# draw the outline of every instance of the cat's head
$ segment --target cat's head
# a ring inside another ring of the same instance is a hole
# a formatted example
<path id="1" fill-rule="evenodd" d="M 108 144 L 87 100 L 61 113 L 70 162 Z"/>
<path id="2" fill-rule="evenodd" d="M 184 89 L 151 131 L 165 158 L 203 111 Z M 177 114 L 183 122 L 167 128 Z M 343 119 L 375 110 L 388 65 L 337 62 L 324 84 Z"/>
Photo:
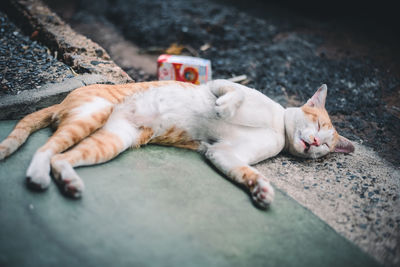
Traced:
<path id="1" fill-rule="evenodd" d="M 332 124 L 328 114 L 325 108 L 325 102 L 327 94 L 327 85 L 322 85 L 310 99 L 302 106 L 298 108 L 286 108 L 285 115 L 286 147 L 289 152 L 296 156 L 308 158 L 318 158 L 326 155 L 330 152 L 338 152 L 349 153 L 354 151 L 354 147 L 350 141 L 344 137 L 338 134 Z"/>

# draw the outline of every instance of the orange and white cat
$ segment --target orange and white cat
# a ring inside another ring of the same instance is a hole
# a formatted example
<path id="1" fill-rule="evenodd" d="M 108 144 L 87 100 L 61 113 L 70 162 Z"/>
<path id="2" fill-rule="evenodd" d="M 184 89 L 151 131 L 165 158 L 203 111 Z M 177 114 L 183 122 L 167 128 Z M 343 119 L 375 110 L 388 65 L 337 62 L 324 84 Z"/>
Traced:
<path id="1" fill-rule="evenodd" d="M 84 183 L 75 171 L 74 167 L 106 162 L 128 148 L 152 143 L 180 147 L 199 151 L 225 175 L 248 188 L 254 201 L 261 207 L 266 207 L 273 201 L 274 191 L 269 182 L 264 176 L 250 165 L 274 156 L 285 150 L 296 156 L 311 158 L 318 158 L 335 151 L 348 153 L 355 150 L 351 142 L 336 132 L 324 107 L 328 88 L 323 84 L 306 104 L 299 108 L 285 108 L 256 90 L 224 80 L 216 80 L 200 86 L 173 81 L 136 83 L 120 85 L 92 85 L 79 88 L 70 93 L 63 102 L 30 114 L 21 120 L 10 134 L 0 145 L 0 160 L 8 156 L 20 147 L 32 132 L 52 124 L 57 129 L 48 141 L 34 155 L 26 174 L 28 185 L 40 189 L 46 189 L 50 183 L 50 169 L 55 179 L 70 197 L 80 197 L 84 189 Z"/>

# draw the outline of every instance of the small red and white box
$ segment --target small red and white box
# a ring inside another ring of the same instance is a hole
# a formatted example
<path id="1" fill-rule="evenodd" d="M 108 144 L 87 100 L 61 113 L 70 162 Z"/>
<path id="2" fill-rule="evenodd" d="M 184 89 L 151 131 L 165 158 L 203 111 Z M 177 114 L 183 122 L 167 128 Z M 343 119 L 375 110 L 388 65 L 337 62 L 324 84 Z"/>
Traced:
<path id="1" fill-rule="evenodd" d="M 193 83 L 194 84 L 202 84 L 212 80 L 211 61 L 206 59 L 194 57 L 184 56 L 170 55 L 164 54 L 159 56 L 158 61 L 158 80 L 173 80 Z"/>

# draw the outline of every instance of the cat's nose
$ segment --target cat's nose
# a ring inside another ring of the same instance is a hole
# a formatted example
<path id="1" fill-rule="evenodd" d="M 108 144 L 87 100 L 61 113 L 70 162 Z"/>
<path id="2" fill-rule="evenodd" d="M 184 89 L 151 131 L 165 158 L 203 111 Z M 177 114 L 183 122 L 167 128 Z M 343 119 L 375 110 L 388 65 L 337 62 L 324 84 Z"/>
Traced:
<path id="1" fill-rule="evenodd" d="M 320 145 L 320 141 L 318 137 L 314 137 L 310 139 L 314 142 L 311 143 L 311 145 L 318 146 Z"/>

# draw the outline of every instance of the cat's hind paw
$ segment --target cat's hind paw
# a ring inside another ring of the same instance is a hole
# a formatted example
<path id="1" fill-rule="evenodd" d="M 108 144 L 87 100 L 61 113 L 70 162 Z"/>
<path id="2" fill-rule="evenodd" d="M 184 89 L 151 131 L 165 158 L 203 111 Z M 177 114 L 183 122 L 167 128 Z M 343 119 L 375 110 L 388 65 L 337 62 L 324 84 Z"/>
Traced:
<path id="1" fill-rule="evenodd" d="M 48 152 L 36 152 L 27 170 L 26 175 L 26 182 L 28 187 L 32 189 L 42 191 L 48 188 L 51 182 L 51 178 L 49 174 L 50 170 L 49 157 Z"/>
<path id="2" fill-rule="evenodd" d="M 70 197 L 75 198 L 80 198 L 84 190 L 84 184 L 82 180 L 75 171 L 69 163 L 65 161 L 60 161 L 52 160 L 52 172 L 55 180 L 64 194 Z"/>
<path id="3" fill-rule="evenodd" d="M 274 190 L 270 183 L 264 178 L 259 178 L 254 186 L 251 191 L 252 197 L 252 198 L 256 204 L 257 205 L 262 208 L 267 208 L 273 202 L 274 196 Z"/>
<path id="4" fill-rule="evenodd" d="M 49 174 L 39 175 L 41 176 L 35 175 L 29 175 L 29 173 L 26 177 L 26 183 L 28 187 L 34 190 L 41 191 L 45 191 L 49 186 L 51 182 L 51 178 Z"/>
<path id="5" fill-rule="evenodd" d="M 73 198 L 79 198 L 81 197 L 84 190 L 84 185 L 83 181 L 79 178 L 80 179 L 68 179 L 64 178 L 61 182 L 62 182 L 61 186 L 65 194 Z"/>

